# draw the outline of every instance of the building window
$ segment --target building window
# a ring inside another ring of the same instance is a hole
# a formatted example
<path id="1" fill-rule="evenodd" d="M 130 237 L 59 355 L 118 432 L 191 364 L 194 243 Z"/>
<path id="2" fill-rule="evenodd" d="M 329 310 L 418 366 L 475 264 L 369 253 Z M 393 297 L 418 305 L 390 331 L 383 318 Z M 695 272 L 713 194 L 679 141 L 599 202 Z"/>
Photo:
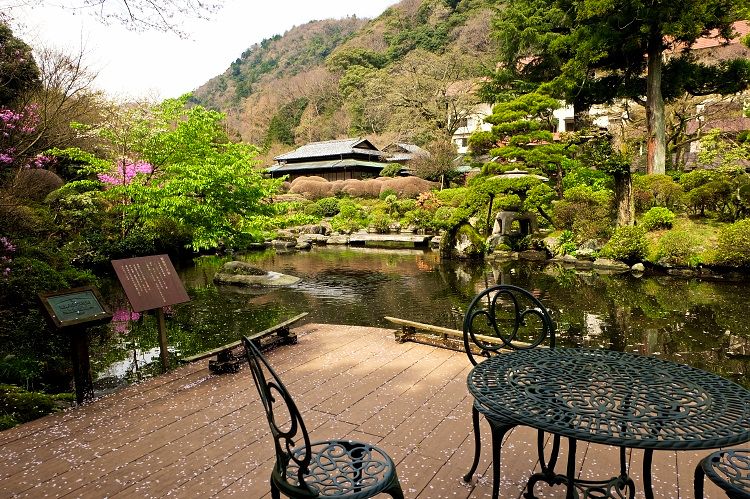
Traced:
<path id="1" fill-rule="evenodd" d="M 462 118 L 457 121 L 457 128 L 464 128 L 468 127 L 468 118 Z"/>

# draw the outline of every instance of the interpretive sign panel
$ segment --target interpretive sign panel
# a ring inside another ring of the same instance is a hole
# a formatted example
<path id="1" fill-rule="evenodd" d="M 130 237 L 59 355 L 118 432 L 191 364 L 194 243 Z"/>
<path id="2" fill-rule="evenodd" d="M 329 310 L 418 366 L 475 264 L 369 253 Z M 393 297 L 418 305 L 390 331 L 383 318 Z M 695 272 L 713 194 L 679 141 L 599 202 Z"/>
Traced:
<path id="1" fill-rule="evenodd" d="M 102 322 L 110 319 L 112 314 L 105 309 L 97 289 L 91 286 L 90 286 L 49 293 L 40 293 L 39 297 L 49 317 L 57 328 L 83 324 L 97 321 Z"/>
<path id="2" fill-rule="evenodd" d="M 133 311 L 140 312 L 147 310 L 158 309 L 165 306 L 186 302 L 190 299 L 167 254 L 125 259 L 111 261 L 114 269 L 132 307 Z"/>

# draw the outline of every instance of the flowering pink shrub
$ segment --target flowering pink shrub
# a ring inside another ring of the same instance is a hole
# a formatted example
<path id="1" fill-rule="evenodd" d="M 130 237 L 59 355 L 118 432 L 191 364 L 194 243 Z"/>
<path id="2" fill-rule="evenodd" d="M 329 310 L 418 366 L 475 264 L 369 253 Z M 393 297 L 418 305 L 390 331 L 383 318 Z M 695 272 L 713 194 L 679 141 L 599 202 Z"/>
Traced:
<path id="1" fill-rule="evenodd" d="M 0 166 L 6 165 L 10 165 L 20 159 L 16 157 L 16 148 L 13 144 L 19 144 L 23 139 L 18 136 L 27 135 L 34 132 L 39 122 L 38 108 L 36 104 L 27 105 L 22 111 L 17 111 L 7 108 L 0 108 Z M 39 162 L 33 163 L 32 159 L 33 166 L 31 164 L 27 165 L 35 168 L 41 168 L 43 166 L 36 166 Z"/>
<path id="2" fill-rule="evenodd" d="M 119 160 L 112 172 L 105 174 L 99 174 L 98 177 L 100 181 L 111 186 L 122 186 L 130 184 L 138 173 L 149 174 L 153 173 L 153 166 L 146 162 L 141 161 L 133 162 L 126 160 Z"/>
<path id="3" fill-rule="evenodd" d="M 55 162 L 56 158 L 47 155 L 39 154 L 30 160 L 28 164 L 24 168 L 43 169 L 48 167 Z"/>
<path id="4" fill-rule="evenodd" d="M 135 321 L 141 318 L 141 313 L 132 311 L 128 308 L 121 308 L 113 311 L 112 322 L 114 331 L 121 334 L 124 334 L 130 331 L 129 324 L 131 321 Z"/>

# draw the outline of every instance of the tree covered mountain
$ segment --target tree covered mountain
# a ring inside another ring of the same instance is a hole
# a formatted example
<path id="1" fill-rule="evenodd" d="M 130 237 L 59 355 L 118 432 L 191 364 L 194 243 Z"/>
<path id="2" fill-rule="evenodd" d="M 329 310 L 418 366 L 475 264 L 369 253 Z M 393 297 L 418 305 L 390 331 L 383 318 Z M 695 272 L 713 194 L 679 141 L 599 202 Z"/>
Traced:
<path id="1" fill-rule="evenodd" d="M 393 141 L 412 141 L 423 144 L 450 136 L 451 130 L 461 118 L 462 108 L 474 98 L 468 87 L 459 83 L 483 73 L 490 64 L 492 2 L 485 0 L 402 0 L 371 21 L 352 17 L 336 20 L 312 21 L 250 47 L 223 72 L 194 91 L 194 102 L 227 113 L 229 123 L 245 141 L 265 146 L 271 154 L 304 142 L 339 138 L 348 135 L 365 135 L 381 143 Z"/>

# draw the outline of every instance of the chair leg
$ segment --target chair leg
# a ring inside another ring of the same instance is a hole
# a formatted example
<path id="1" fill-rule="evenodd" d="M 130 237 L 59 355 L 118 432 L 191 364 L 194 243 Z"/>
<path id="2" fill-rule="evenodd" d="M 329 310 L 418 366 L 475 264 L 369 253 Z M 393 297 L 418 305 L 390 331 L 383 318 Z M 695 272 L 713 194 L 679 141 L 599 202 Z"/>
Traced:
<path id="1" fill-rule="evenodd" d="M 394 499 L 404 499 L 404 495 L 397 477 L 394 473 L 394 476 L 390 486 L 385 490 L 383 492 L 389 495 Z"/>
<path id="2" fill-rule="evenodd" d="M 272 499 L 280 499 L 280 492 L 279 490 L 274 483 L 272 479 L 271 481 L 271 495 Z"/>
<path id="3" fill-rule="evenodd" d="M 500 471 L 500 464 L 502 440 L 506 432 L 511 429 L 515 425 L 504 425 L 496 426 L 490 423 L 492 432 L 492 447 L 493 469 L 492 499 L 499 499 Z"/>
<path id="4" fill-rule="evenodd" d="M 702 467 L 702 463 L 699 463 L 696 467 L 694 474 L 694 493 L 695 499 L 703 499 L 704 481 L 705 474 Z"/>
<path id="5" fill-rule="evenodd" d="M 480 454 L 480 434 L 479 417 L 479 413 L 476 407 L 472 406 L 472 418 L 473 428 L 475 443 L 475 452 L 473 462 L 470 469 L 467 474 L 463 477 L 464 482 L 470 482 L 473 475 L 478 465 Z"/>

